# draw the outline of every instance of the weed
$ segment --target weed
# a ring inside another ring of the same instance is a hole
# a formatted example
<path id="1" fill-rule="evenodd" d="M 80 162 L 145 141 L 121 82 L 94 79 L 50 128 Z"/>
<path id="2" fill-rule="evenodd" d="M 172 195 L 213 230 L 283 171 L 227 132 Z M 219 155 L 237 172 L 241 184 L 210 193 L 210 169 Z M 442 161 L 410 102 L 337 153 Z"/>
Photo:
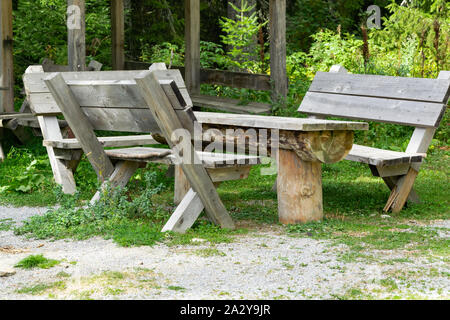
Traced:
<path id="1" fill-rule="evenodd" d="M 35 268 L 48 269 L 60 264 L 61 261 L 50 259 L 45 258 L 43 255 L 32 255 L 25 258 L 23 259 L 16 264 L 15 267 L 25 269 L 33 269 Z"/>
<path id="2" fill-rule="evenodd" d="M 38 284 L 28 287 L 24 287 L 16 291 L 17 293 L 22 294 L 40 295 L 45 292 L 51 289 L 55 289 L 62 290 L 66 288 L 66 283 L 62 281 L 46 284 Z"/>

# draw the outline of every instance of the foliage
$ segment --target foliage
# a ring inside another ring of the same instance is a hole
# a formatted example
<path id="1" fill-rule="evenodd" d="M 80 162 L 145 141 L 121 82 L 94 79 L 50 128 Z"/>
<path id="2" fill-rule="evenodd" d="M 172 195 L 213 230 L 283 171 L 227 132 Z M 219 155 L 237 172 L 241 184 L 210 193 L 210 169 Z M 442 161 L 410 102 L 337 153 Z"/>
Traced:
<path id="1" fill-rule="evenodd" d="M 256 62 L 254 57 L 258 57 L 259 49 L 255 44 L 255 40 L 260 29 L 261 29 L 268 23 L 258 23 L 258 18 L 256 12 L 254 13 L 255 5 L 249 6 L 246 0 L 241 0 L 241 7 L 237 7 L 230 2 L 229 4 L 236 13 L 236 19 L 224 17 L 220 20 L 220 24 L 225 35 L 221 36 L 223 42 L 228 48 L 227 56 L 229 59 L 229 65 L 237 69 L 241 69 L 250 72 L 255 72 L 261 69 L 261 62 Z"/>
<path id="2" fill-rule="evenodd" d="M 60 261 L 52 259 L 49 259 L 45 258 L 42 254 L 40 255 L 32 255 L 25 258 L 18 262 L 15 266 L 16 268 L 29 269 L 33 269 L 37 268 L 44 269 L 48 269 L 60 264 Z"/>
<path id="3" fill-rule="evenodd" d="M 109 187 L 102 190 L 100 200 L 83 208 L 78 207 L 78 201 L 79 193 L 76 196 L 64 195 L 61 190 L 57 190 L 57 198 L 59 199 L 61 207 L 56 209 L 51 209 L 43 216 L 36 216 L 25 222 L 23 226 L 15 230 L 19 234 L 24 234 L 31 233 L 38 238 L 60 238 L 74 236 L 81 238 L 92 236 L 97 234 L 120 239 L 125 238 L 128 234 L 132 233 L 130 228 L 138 228 L 144 230 L 149 234 L 155 234 L 157 229 L 151 229 L 145 228 L 141 219 L 152 216 L 159 218 L 160 212 L 152 203 L 152 196 L 161 191 L 163 187 L 162 185 L 152 185 L 156 180 L 156 172 L 146 172 L 144 178 L 146 187 L 142 193 L 137 198 L 132 201 L 128 201 L 128 189 L 113 189 Z M 158 237 L 148 237 L 136 241 L 142 241 L 146 240 L 150 242 L 156 241 Z M 111 226 L 119 224 L 120 228 L 114 228 Z M 129 221 L 135 219 L 132 223 Z"/>

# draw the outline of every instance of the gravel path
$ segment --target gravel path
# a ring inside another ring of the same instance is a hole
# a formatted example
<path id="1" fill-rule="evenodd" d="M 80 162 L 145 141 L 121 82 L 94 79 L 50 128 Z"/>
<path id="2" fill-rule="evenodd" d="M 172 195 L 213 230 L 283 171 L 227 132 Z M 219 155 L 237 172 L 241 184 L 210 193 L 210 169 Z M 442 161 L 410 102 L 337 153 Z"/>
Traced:
<path id="1" fill-rule="evenodd" d="M 205 242 L 193 245 L 169 247 L 162 244 L 151 247 L 122 248 L 107 240 L 96 238 L 85 241 L 38 241 L 15 236 L 12 231 L 0 231 L 0 269 L 12 269 L 17 262 L 32 254 L 43 254 L 46 258 L 62 260 L 61 264 L 47 270 L 37 269 L 31 271 L 14 269 L 15 274 L 0 278 L 0 299 L 205 299 L 316 299 L 363 298 L 369 294 L 376 298 L 391 298 L 398 295 L 402 298 L 448 299 L 450 286 L 448 261 L 435 259 L 431 262 L 426 259 L 388 264 L 372 262 L 344 262 L 338 257 L 348 249 L 344 247 L 330 246 L 330 242 L 304 238 L 295 238 L 284 235 L 278 226 L 272 226 L 238 237 L 235 242 L 212 247 Z M 18 223 L 30 216 L 44 213 L 46 209 L 0 207 L 0 220 L 10 218 Z M 403 252 L 371 252 L 385 259 L 405 257 Z M 33 295 L 29 293 L 18 293 L 19 289 L 30 288 L 37 285 L 48 285 L 48 289 L 41 290 Z M 402 282 L 399 274 L 407 272 L 412 275 Z M 439 228 L 449 228 L 449 223 L 439 223 Z"/>

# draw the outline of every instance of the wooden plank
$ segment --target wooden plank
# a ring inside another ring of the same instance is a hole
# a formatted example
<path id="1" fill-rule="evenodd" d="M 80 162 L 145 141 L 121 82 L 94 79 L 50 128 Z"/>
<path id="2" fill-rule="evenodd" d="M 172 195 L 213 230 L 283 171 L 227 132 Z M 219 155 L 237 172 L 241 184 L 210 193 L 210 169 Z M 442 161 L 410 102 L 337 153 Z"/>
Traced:
<path id="1" fill-rule="evenodd" d="M 182 202 L 183 199 L 191 188 L 189 182 L 184 174 L 182 167 L 178 165 L 174 165 L 174 176 L 175 180 L 174 191 L 174 202 L 177 206 L 178 205 Z"/>
<path id="2" fill-rule="evenodd" d="M 46 147 L 49 159 L 52 169 L 55 180 L 56 183 L 62 186 L 62 191 L 66 194 L 74 194 L 76 191 L 76 184 L 73 176 L 73 172 L 67 167 L 64 161 L 57 159 L 55 149 L 52 147 Z M 62 139 L 62 135 L 60 129 L 58 121 L 55 117 L 51 117 L 39 116 L 38 119 L 42 134 L 44 138 L 49 140 L 56 139 Z"/>
<path id="3" fill-rule="evenodd" d="M 203 166 L 198 164 L 200 161 L 192 145 L 189 140 L 190 149 L 187 150 L 193 159 L 193 164 L 181 163 L 184 172 L 192 187 L 199 195 L 208 215 L 217 223 L 222 227 L 232 229 L 234 228 L 234 224 L 218 195 L 211 179 Z M 157 76 L 153 73 L 141 74 L 136 80 L 140 88 L 142 93 L 170 146 L 174 148 L 175 142 L 171 140 L 173 132 L 182 127 L 168 99 L 160 85 Z M 175 156 L 181 157 L 179 154 Z"/>
<path id="4" fill-rule="evenodd" d="M 172 155 L 172 151 L 167 149 L 154 148 L 146 147 L 136 147 L 132 148 L 128 148 L 107 150 L 104 152 L 110 157 L 116 159 L 120 159 L 138 161 L 142 161 L 151 162 L 157 159 L 163 159 L 169 157 Z"/>
<path id="5" fill-rule="evenodd" d="M 278 204 L 278 211 L 280 223 L 287 224 L 307 223 L 314 221 L 320 221 L 323 217 L 322 190 L 322 170 L 321 163 L 302 161 L 294 151 L 279 149 L 278 171 L 277 182 Z"/>
<path id="6" fill-rule="evenodd" d="M 196 94 L 200 93 L 200 71 L 201 67 L 200 60 L 200 0 L 185 0 L 185 72 L 186 86 L 191 94 Z"/>
<path id="7" fill-rule="evenodd" d="M 77 101 L 69 87 L 66 84 L 61 74 L 55 74 L 44 80 L 46 83 L 59 107 L 63 113 L 70 127 L 78 140 L 79 140 L 83 150 L 97 174 L 100 181 L 105 181 L 114 171 L 114 167 L 103 149 L 94 132 L 94 129 L 90 122 L 88 117 L 83 113 Z M 54 139 L 45 139 L 49 141 Z"/>
<path id="8" fill-rule="evenodd" d="M 381 98 L 408 100 L 441 103 L 446 103 L 450 95 L 450 80 L 399 77 L 387 76 L 371 75 L 336 73 L 323 72 L 318 71 L 309 89 L 310 92 L 328 93 L 363 96 Z"/>
<path id="9" fill-rule="evenodd" d="M 286 63 L 286 0 L 270 0 L 269 4 L 270 8 L 270 53 L 271 59 L 270 63 L 271 69 L 271 79 L 273 87 L 272 96 L 272 101 L 285 107 L 288 90 Z"/>
<path id="10" fill-rule="evenodd" d="M 67 0 L 67 9 L 68 19 L 67 23 L 68 31 L 68 64 L 71 71 L 82 71 L 86 70 L 86 50 L 85 35 L 86 31 L 85 14 L 85 0 Z"/>
<path id="11" fill-rule="evenodd" d="M 124 0 L 111 0 L 111 19 L 112 41 L 112 65 L 114 70 L 123 70 L 125 66 L 125 51 L 124 47 L 125 43 L 125 34 L 124 11 Z"/>
<path id="12" fill-rule="evenodd" d="M 272 108 L 270 104 L 255 102 L 242 103 L 240 100 L 227 98 L 210 96 L 202 95 L 192 95 L 191 97 L 194 105 L 198 107 L 204 107 L 217 110 L 236 113 L 241 114 L 270 114 Z"/>
<path id="13" fill-rule="evenodd" d="M 0 80 L 0 87 L 5 88 L 5 90 L 0 90 L 0 112 L 14 112 L 14 85 L 13 42 L 13 19 L 12 0 L 2 0 L 0 6 L 1 31 L 0 46 L 0 71 L 1 75 Z"/>
<path id="14" fill-rule="evenodd" d="M 424 157 L 424 154 L 410 153 L 406 153 L 380 149 L 363 146 L 355 144 L 346 159 L 352 161 L 364 163 L 376 166 L 389 166 L 403 164 L 410 164 L 416 162 L 421 162 Z"/>
<path id="15" fill-rule="evenodd" d="M 401 211 L 412 189 L 414 183 L 418 174 L 418 172 L 412 168 L 411 168 L 408 173 L 400 178 L 397 182 L 395 187 L 391 193 L 390 199 L 384 209 L 385 212 L 392 208 L 392 213 L 397 213 Z"/>
<path id="16" fill-rule="evenodd" d="M 117 109 L 95 108 L 82 108 L 83 112 L 89 119 L 93 127 L 97 130 L 120 132 L 145 133 L 149 133 L 156 134 L 161 132 L 156 122 L 153 118 L 153 116 L 149 110 L 139 109 Z"/>
<path id="17" fill-rule="evenodd" d="M 102 137 L 98 137 L 99 142 L 106 148 L 111 147 L 118 147 L 141 146 L 147 145 L 160 144 L 150 135 L 141 135 L 137 136 L 122 136 Z M 71 139 L 67 139 L 52 141 L 44 140 L 43 143 L 44 146 L 49 146 L 57 148 L 66 149 L 81 149 L 81 145 L 76 138 Z"/>
<path id="18" fill-rule="evenodd" d="M 128 73 L 120 75 L 116 73 L 122 80 L 115 79 L 109 80 L 113 75 L 108 72 L 104 75 L 100 75 L 95 72 L 85 72 L 92 73 L 91 81 L 88 74 L 62 73 L 63 77 L 77 99 L 81 107 L 108 108 L 117 108 L 148 109 L 145 102 L 139 94 L 135 81 L 129 78 L 138 75 L 138 72 Z M 60 113 L 59 109 L 44 83 L 43 78 L 50 74 L 25 74 L 24 81 L 27 95 L 32 109 L 35 114 L 56 114 Z M 162 80 L 174 80 L 180 84 L 180 90 L 186 102 L 190 105 L 193 105 L 181 76 L 178 70 L 157 70 L 157 75 Z M 105 78 L 98 81 L 99 77 Z"/>
<path id="19" fill-rule="evenodd" d="M 184 197 L 168 221 L 163 228 L 161 232 L 166 232 L 170 231 L 180 233 L 185 233 L 193 225 L 200 215 L 204 208 L 203 202 L 200 197 L 193 189 L 189 189 L 188 193 Z"/>
<path id="20" fill-rule="evenodd" d="M 365 120 L 423 127 L 438 127 L 447 107 L 441 103 L 436 103 L 412 101 L 367 97 L 312 92 L 308 92 L 304 98 L 298 111 L 309 114 L 333 116 L 346 118 L 350 119 Z"/>
<path id="21" fill-rule="evenodd" d="M 286 130 L 301 131 L 343 130 L 368 130 L 368 124 L 360 122 L 341 121 L 321 120 L 301 118 L 280 117 L 253 115 L 231 114 L 208 112 L 195 112 L 195 115 L 198 121 L 203 124 L 241 127 L 246 128 L 254 128 Z"/>
<path id="22" fill-rule="evenodd" d="M 113 81 L 132 80 L 144 70 L 134 70 L 132 71 L 101 71 L 79 72 L 63 72 L 62 75 L 67 84 L 73 81 Z M 24 76 L 24 82 L 26 82 L 26 89 L 31 93 L 46 93 L 50 91 L 42 80 L 50 74 L 46 73 L 26 73 Z M 161 80 L 174 80 L 179 88 L 181 90 L 186 87 L 182 76 L 179 70 L 172 69 L 170 70 L 157 70 L 156 73 Z"/>

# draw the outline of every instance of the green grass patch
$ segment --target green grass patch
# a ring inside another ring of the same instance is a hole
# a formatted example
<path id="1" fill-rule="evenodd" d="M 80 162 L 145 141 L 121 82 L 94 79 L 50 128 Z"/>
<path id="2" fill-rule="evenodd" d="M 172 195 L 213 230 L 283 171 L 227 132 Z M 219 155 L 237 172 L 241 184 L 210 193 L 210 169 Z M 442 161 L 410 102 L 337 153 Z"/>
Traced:
<path id="1" fill-rule="evenodd" d="M 33 269 L 37 268 L 44 269 L 49 269 L 61 263 L 61 261 L 50 259 L 45 258 L 43 255 L 32 255 L 23 259 L 16 264 L 15 267 L 23 269 Z"/>
<path id="2" fill-rule="evenodd" d="M 20 294 L 41 295 L 46 292 L 52 289 L 63 290 L 66 288 L 66 283 L 63 281 L 58 281 L 53 283 L 45 284 L 38 284 L 28 287 L 24 287 L 17 290 L 16 292 Z"/>
<path id="3" fill-rule="evenodd" d="M 0 231 L 7 231 L 11 230 L 13 226 L 16 223 L 11 219 L 0 219 Z"/>
<path id="4" fill-rule="evenodd" d="M 222 257 L 227 255 L 225 253 L 215 248 L 205 248 L 203 249 L 199 249 L 194 251 L 195 254 L 201 257 L 205 257 L 222 256 Z"/>

